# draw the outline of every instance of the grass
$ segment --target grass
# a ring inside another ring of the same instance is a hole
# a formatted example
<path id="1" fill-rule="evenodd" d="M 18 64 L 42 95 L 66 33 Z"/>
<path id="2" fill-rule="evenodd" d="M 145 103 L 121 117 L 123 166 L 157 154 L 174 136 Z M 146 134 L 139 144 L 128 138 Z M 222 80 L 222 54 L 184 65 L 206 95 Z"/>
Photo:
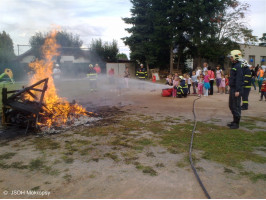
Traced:
<path id="1" fill-rule="evenodd" d="M 152 167 L 148 166 L 144 166 L 137 162 L 136 161 L 135 165 L 138 170 L 140 170 L 145 174 L 149 174 L 151 176 L 157 176 L 158 174 Z"/>
<path id="2" fill-rule="evenodd" d="M 47 162 L 42 156 L 42 158 L 38 158 L 31 160 L 28 166 L 28 169 L 31 171 L 39 171 L 45 174 L 52 175 L 58 175 L 61 173 L 58 170 L 54 169 L 50 166 L 46 165 L 46 161 Z"/>
<path id="3" fill-rule="evenodd" d="M 246 160 L 250 160 L 254 162 L 262 163 L 266 163 L 266 158 L 260 155 L 254 154 L 254 149 L 260 147 L 266 147 L 266 136 L 265 131 L 259 131 L 252 133 L 240 129 L 234 130 L 212 124 L 207 124 L 202 122 L 198 122 L 197 129 L 198 132 L 195 136 L 193 145 L 194 149 L 204 151 L 202 158 L 207 159 L 231 166 L 241 168 L 241 162 Z M 192 124 L 190 123 L 184 123 L 172 126 L 172 129 L 169 131 L 165 131 L 163 135 L 160 138 L 160 143 L 167 148 L 169 152 L 174 153 L 178 153 L 187 152 L 189 147 L 191 136 L 191 132 L 193 128 Z"/>
<path id="4" fill-rule="evenodd" d="M 36 191 L 40 190 L 40 186 L 37 186 L 30 189 L 31 190 Z"/>
<path id="5" fill-rule="evenodd" d="M 242 175 L 248 176 L 253 182 L 258 182 L 256 181 L 261 180 L 266 181 L 266 174 L 259 173 L 257 174 L 253 172 L 249 172 L 245 171 L 240 173 Z"/>
<path id="6" fill-rule="evenodd" d="M 261 127 L 257 125 L 257 122 L 266 122 L 266 119 L 261 118 L 257 117 L 250 117 L 246 116 L 245 118 L 244 116 L 242 121 L 241 119 L 240 126 L 242 126 L 250 130 L 259 129 L 265 129 L 265 127 Z"/>
<path id="7" fill-rule="evenodd" d="M 54 150 L 60 148 L 60 144 L 57 142 L 56 142 L 50 138 L 42 137 L 38 137 L 40 138 L 36 138 L 32 141 L 36 149 L 39 150 L 43 151 L 49 149 Z"/>
<path id="8" fill-rule="evenodd" d="M 117 155 L 113 152 L 109 153 L 104 154 L 104 157 L 106 157 L 110 158 L 116 162 L 120 161 L 120 160 Z"/>
<path id="9" fill-rule="evenodd" d="M 62 160 L 67 164 L 72 164 L 74 161 L 75 160 L 71 157 L 64 155 L 63 157 L 62 155 Z"/>
<path id="10" fill-rule="evenodd" d="M 0 160 L 9 159 L 13 157 L 13 156 L 17 154 L 13 152 L 8 152 L 0 155 Z"/>
<path id="11" fill-rule="evenodd" d="M 72 179 L 72 175 L 68 174 L 67 174 L 63 176 L 64 180 L 68 183 L 70 183 L 71 179 Z"/>

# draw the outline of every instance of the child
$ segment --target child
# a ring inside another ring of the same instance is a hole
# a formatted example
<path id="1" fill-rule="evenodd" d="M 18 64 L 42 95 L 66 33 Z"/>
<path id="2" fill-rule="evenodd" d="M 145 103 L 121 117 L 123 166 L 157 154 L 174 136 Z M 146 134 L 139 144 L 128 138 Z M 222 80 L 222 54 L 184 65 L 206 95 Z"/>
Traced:
<path id="1" fill-rule="evenodd" d="M 204 96 L 208 96 L 208 91 L 210 88 L 210 82 L 209 84 L 210 78 L 208 74 L 208 71 L 203 72 L 205 73 L 204 80 L 204 87 L 205 91 L 204 94 L 205 92 Z"/>
<path id="2" fill-rule="evenodd" d="M 192 73 L 192 78 L 191 78 L 193 90 L 193 94 L 196 94 L 196 88 L 198 85 L 196 73 L 194 70 Z"/>
<path id="3" fill-rule="evenodd" d="M 263 99 L 263 95 L 265 99 L 266 102 L 266 80 L 264 77 L 264 80 L 261 86 L 261 96 L 260 101 L 264 100 Z"/>
<path id="4" fill-rule="evenodd" d="M 173 95 L 172 95 L 175 99 L 177 95 L 177 89 L 179 85 L 179 77 L 176 77 L 175 75 L 175 79 L 173 81 Z"/>
<path id="5" fill-rule="evenodd" d="M 178 73 L 175 73 L 173 80 L 174 79 L 179 77 Z"/>
<path id="6" fill-rule="evenodd" d="M 203 95 L 203 75 L 199 75 L 198 77 L 197 75 L 198 89 L 198 95 L 199 97 Z"/>
<path id="7" fill-rule="evenodd" d="M 190 76 L 191 75 L 187 74 L 187 78 L 188 90 L 188 94 L 190 94 L 191 80 Z"/>
<path id="8" fill-rule="evenodd" d="M 225 75 L 225 94 L 228 94 L 229 92 L 229 82 L 228 75 Z"/>
<path id="9" fill-rule="evenodd" d="M 166 84 L 172 86 L 173 84 L 172 75 L 168 75 L 166 81 L 167 81 Z"/>
<path id="10" fill-rule="evenodd" d="M 220 94 L 226 93 L 225 92 L 225 79 L 224 75 L 221 75 L 220 89 Z"/>

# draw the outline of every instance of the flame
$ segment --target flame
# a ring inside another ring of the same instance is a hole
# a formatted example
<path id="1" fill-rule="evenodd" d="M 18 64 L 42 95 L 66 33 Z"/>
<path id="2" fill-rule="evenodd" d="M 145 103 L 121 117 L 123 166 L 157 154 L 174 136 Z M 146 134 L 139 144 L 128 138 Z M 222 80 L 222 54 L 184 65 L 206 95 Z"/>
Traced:
<path id="1" fill-rule="evenodd" d="M 34 62 L 29 64 L 29 66 L 34 72 L 34 73 L 30 81 L 30 85 L 31 85 L 39 81 L 48 77 L 49 79 L 48 83 L 48 87 L 45 93 L 44 98 L 44 102 L 46 106 L 46 112 L 39 115 L 41 119 L 38 123 L 39 126 L 44 126 L 48 127 L 55 126 L 60 126 L 72 121 L 73 119 L 86 114 L 86 110 L 81 106 L 77 104 L 70 104 L 67 100 L 62 98 L 57 95 L 57 93 L 53 78 L 53 73 L 54 59 L 61 54 L 57 51 L 60 46 L 56 42 L 56 37 L 57 31 L 55 30 L 50 33 L 50 34 L 46 39 L 44 44 L 42 47 L 42 51 L 44 59 L 39 61 L 38 59 Z M 32 100 L 34 99 L 30 96 L 27 96 L 27 99 Z M 36 92 L 33 93 L 37 96 L 40 95 Z"/>

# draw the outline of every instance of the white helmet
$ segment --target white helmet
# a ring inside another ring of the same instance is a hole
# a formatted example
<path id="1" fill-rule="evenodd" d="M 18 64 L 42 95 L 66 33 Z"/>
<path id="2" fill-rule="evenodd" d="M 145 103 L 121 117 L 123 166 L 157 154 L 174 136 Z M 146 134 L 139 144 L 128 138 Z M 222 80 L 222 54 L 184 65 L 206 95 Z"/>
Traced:
<path id="1" fill-rule="evenodd" d="M 242 54 L 240 50 L 233 50 L 230 52 L 230 56 L 235 60 L 238 60 L 242 59 Z"/>
<path id="2" fill-rule="evenodd" d="M 250 67 L 250 66 L 246 60 L 241 60 L 241 67 Z"/>

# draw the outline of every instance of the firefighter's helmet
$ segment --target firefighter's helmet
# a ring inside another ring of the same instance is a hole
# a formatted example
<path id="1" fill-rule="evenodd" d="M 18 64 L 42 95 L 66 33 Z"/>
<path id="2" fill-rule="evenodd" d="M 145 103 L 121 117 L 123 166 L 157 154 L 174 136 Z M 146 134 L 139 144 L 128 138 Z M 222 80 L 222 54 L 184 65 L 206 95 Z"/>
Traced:
<path id="1" fill-rule="evenodd" d="M 241 63 L 241 67 L 250 67 L 250 66 L 246 60 L 242 60 Z"/>
<path id="2" fill-rule="evenodd" d="M 230 52 L 230 56 L 234 59 L 232 60 L 237 60 L 235 61 L 242 59 L 242 54 L 240 50 L 233 50 Z"/>

